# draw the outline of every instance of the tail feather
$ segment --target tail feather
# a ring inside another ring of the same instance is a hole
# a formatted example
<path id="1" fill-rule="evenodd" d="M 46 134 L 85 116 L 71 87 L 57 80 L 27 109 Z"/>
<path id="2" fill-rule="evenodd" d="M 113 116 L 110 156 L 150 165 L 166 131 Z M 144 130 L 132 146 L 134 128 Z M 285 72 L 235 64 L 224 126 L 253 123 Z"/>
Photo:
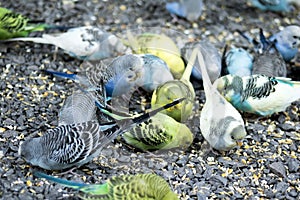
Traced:
<path id="1" fill-rule="evenodd" d="M 177 99 L 170 103 L 158 108 L 147 113 L 145 113 L 137 117 L 135 117 L 131 120 L 136 124 L 141 123 L 147 120 L 151 117 L 158 113 L 159 112 L 163 110 L 167 109 L 176 105 L 186 99 L 187 98 L 181 98 Z"/>
<path id="2" fill-rule="evenodd" d="M 262 49 L 264 50 L 268 50 L 267 51 L 275 44 L 273 43 L 269 43 L 271 42 L 267 40 L 263 32 L 263 29 L 261 28 L 259 29 L 260 33 L 259 31 L 260 41 L 262 45 Z"/>
<path id="3" fill-rule="evenodd" d="M 260 43 L 258 41 L 251 37 L 247 35 L 245 34 L 247 33 L 242 32 L 242 31 L 237 29 L 236 31 L 244 38 L 250 43 L 254 45 L 256 48 Z"/>
<path id="4" fill-rule="evenodd" d="M 45 70 L 43 71 L 49 74 L 53 75 L 57 77 L 70 79 L 76 81 L 77 79 L 77 75 L 72 73 L 70 74 L 62 72 L 55 71 L 51 70 Z"/>
<path id="5" fill-rule="evenodd" d="M 202 75 L 203 80 L 203 84 L 205 92 L 205 94 L 210 94 L 212 89 L 212 84 L 209 77 L 207 72 L 206 67 L 201 51 L 198 51 L 198 57 L 197 55 L 198 60 Z"/>
<path id="6" fill-rule="evenodd" d="M 140 51 L 139 50 L 140 46 L 136 38 L 135 38 L 130 30 L 128 30 L 127 33 L 128 43 L 131 48 L 133 51 L 134 52 Z"/>
<path id="7" fill-rule="evenodd" d="M 72 28 L 74 28 L 74 26 L 55 25 L 45 24 L 33 24 L 31 20 L 30 23 L 24 28 L 27 30 L 31 32 L 36 31 L 41 31 L 55 29 L 55 30 L 64 31 L 68 30 Z"/>
<path id="8" fill-rule="evenodd" d="M 33 175 L 39 178 L 43 178 L 50 181 L 63 185 L 67 187 L 75 189 L 85 193 L 88 193 L 94 195 L 104 195 L 108 193 L 109 187 L 108 189 L 108 184 L 90 184 L 80 183 L 63 179 L 57 178 L 46 174 L 38 171 L 34 171 L 36 172 L 33 172 Z"/>
<path id="9" fill-rule="evenodd" d="M 227 75 L 228 73 L 227 66 L 228 68 L 226 61 L 226 55 L 228 47 L 228 45 L 226 44 L 223 51 L 221 61 L 222 65 L 221 63 L 221 76 Z"/>
<path id="10" fill-rule="evenodd" d="M 192 73 L 193 66 L 194 66 L 197 54 L 197 49 L 195 48 L 192 53 L 188 61 L 188 63 L 184 72 L 180 80 L 184 80 L 189 81 L 191 73 Z"/>
<path id="11" fill-rule="evenodd" d="M 5 40 L 2 41 L 6 42 L 19 41 L 27 42 L 31 42 L 45 44 L 52 44 L 52 42 L 48 42 L 50 41 L 46 39 L 41 37 L 18 37 L 16 38 L 9 39 Z"/>
<path id="12" fill-rule="evenodd" d="M 44 173 L 38 171 L 34 171 L 33 174 L 35 176 L 39 178 L 45 178 L 47 180 L 58 183 L 65 186 L 76 189 L 79 189 L 83 187 L 88 185 L 89 184 L 75 182 L 66 180 L 64 179 L 57 178 L 53 176 L 48 175 Z"/>

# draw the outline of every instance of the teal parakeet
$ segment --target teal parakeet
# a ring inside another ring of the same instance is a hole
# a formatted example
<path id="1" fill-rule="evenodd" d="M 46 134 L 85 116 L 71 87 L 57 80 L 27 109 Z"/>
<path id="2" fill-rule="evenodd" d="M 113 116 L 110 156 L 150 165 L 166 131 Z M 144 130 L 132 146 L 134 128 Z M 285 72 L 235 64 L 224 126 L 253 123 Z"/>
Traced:
<path id="1" fill-rule="evenodd" d="M 181 122 L 186 121 L 191 114 L 193 109 L 195 97 L 195 92 L 192 83 L 189 81 L 191 73 L 196 58 L 197 52 L 195 48 L 192 53 L 187 66 L 180 80 L 175 80 L 169 81 L 165 83 L 160 86 L 153 92 L 151 100 L 151 105 L 155 108 L 160 106 L 168 102 L 172 102 L 175 99 L 182 97 L 187 98 L 183 102 L 170 109 L 162 111 L 164 113 L 168 115 Z"/>
<path id="2" fill-rule="evenodd" d="M 29 24 L 29 19 L 25 17 L 20 14 L 12 12 L 12 11 L 2 7 L 0 7 L 0 40 L 4 40 L 17 37 L 24 37 L 28 36 L 31 32 L 38 31 L 43 31 L 50 28 L 64 29 L 63 27 L 59 26 L 53 26 L 45 24 Z"/>
<path id="3" fill-rule="evenodd" d="M 189 128 L 184 124 L 178 122 L 171 117 L 165 114 L 161 113 L 157 113 L 157 114 L 147 121 L 136 126 L 126 132 L 122 135 L 123 139 L 130 145 L 145 151 L 150 150 L 170 149 L 177 148 L 188 148 L 191 144 L 193 140 L 193 135 Z"/>
<path id="4" fill-rule="evenodd" d="M 155 174 L 148 174 L 126 175 L 114 176 L 109 179 L 103 184 L 90 184 L 80 183 L 58 178 L 45 174 L 41 172 L 34 172 L 35 177 L 43 178 L 80 191 L 79 197 L 85 200 L 145 200 L 180 200 L 177 196 L 170 188 L 167 182 L 161 177 Z"/>
<path id="5" fill-rule="evenodd" d="M 291 79 L 282 77 L 271 77 L 263 75 L 256 75 L 241 77 L 233 75 L 226 75 L 216 80 L 214 84 L 222 95 L 235 107 L 239 110 L 245 112 L 257 114 L 262 116 L 266 116 L 278 112 L 285 111 L 288 106 L 293 102 L 300 99 L 300 82 L 296 81 L 292 81 Z"/>

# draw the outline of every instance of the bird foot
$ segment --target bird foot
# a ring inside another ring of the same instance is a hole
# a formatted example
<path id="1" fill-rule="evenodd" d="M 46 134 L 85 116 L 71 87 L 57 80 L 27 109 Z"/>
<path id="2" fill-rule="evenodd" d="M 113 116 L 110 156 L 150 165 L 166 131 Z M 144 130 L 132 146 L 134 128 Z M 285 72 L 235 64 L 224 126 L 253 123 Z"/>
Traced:
<path id="1" fill-rule="evenodd" d="M 300 62 L 297 62 L 297 60 L 294 64 L 295 67 L 300 67 Z"/>
<path id="2" fill-rule="evenodd" d="M 164 158 L 165 156 L 165 154 L 156 154 L 149 151 L 145 152 L 148 153 L 144 156 L 146 157 L 151 158 Z"/>
<path id="3" fill-rule="evenodd" d="M 80 175 L 76 173 L 73 171 L 77 168 L 75 167 L 74 167 L 70 169 L 69 170 L 58 173 L 57 175 L 62 176 L 60 175 L 65 175 L 70 173 L 74 175 L 74 176 L 78 176 Z"/>

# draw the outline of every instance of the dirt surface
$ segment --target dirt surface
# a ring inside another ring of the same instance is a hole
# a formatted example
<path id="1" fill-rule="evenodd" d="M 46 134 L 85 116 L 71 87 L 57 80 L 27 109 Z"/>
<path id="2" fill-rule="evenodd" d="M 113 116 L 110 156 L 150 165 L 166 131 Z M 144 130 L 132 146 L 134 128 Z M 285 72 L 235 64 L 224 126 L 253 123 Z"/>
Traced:
<path id="1" fill-rule="evenodd" d="M 113 143 L 103 151 L 100 157 L 76 170 L 77 176 L 67 174 L 60 177 L 88 183 L 101 183 L 113 175 L 143 173 L 152 172 L 162 176 L 171 186 L 181 199 L 297 199 L 300 195 L 300 148 L 300 130 L 299 115 L 300 101 L 294 103 L 284 112 L 278 113 L 266 118 L 244 115 L 248 134 L 241 147 L 222 154 L 204 154 L 205 150 L 204 140 L 199 130 L 199 114 L 205 99 L 201 84 L 195 83 L 197 98 L 194 115 L 187 123 L 196 137 L 188 150 L 177 150 L 155 153 L 142 152 L 118 142 Z M 82 62 L 67 55 L 61 50 L 57 50 L 54 46 L 19 42 L 0 44 L 0 156 L 0 199 L 77 199 L 75 191 L 56 184 L 32 177 L 32 171 L 41 169 L 28 165 L 18 154 L 19 143 L 30 137 L 41 135 L 48 129 L 56 126 L 58 113 L 65 98 L 73 92 L 74 82 L 54 78 L 43 73 L 43 69 L 78 72 L 83 71 Z M 54 1 L 0 1 L 0 6 L 8 8 L 38 22 L 61 25 L 72 26 L 94 25 L 114 33 L 119 34 L 129 28 L 135 28 L 139 26 L 167 28 L 181 32 L 189 40 L 210 40 L 221 52 L 225 44 L 246 47 L 250 45 L 234 31 L 238 29 L 247 31 L 256 38 L 260 27 L 269 35 L 290 24 L 299 24 L 300 19 L 299 8 L 290 13 L 282 13 L 264 12 L 252 7 L 244 1 L 233 0 L 225 1 L 220 0 L 204 1 L 205 6 L 202 15 L 198 21 L 192 23 L 180 18 L 175 19 L 165 10 L 163 1 L 130 0 L 122 1 L 108 0 L 78 1 L 65 0 L 60 2 Z M 287 76 L 299 81 L 299 67 L 289 63 Z M 31 36 L 38 36 L 42 33 L 35 33 Z M 54 176 L 55 172 L 45 171 Z"/>

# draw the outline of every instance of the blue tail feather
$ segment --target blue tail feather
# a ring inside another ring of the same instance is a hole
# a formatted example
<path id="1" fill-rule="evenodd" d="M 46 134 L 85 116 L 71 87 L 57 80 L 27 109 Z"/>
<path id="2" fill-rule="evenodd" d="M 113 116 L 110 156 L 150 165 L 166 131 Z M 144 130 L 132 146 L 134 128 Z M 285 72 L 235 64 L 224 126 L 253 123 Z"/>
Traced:
<path id="1" fill-rule="evenodd" d="M 179 4 L 180 3 L 174 2 L 170 2 L 172 3 L 167 3 L 166 5 L 166 9 L 172 14 L 173 14 L 177 15 L 181 17 L 186 17 L 186 14 L 182 9 Z"/>
<path id="2" fill-rule="evenodd" d="M 46 73 L 51 74 L 57 77 L 71 79 L 71 80 L 75 80 L 77 79 L 77 75 L 75 74 L 70 74 L 62 72 L 55 71 L 49 70 L 44 70 Z"/>
<path id="3" fill-rule="evenodd" d="M 57 178 L 46 174 L 38 171 L 34 171 L 33 174 L 35 176 L 39 178 L 44 178 L 50 181 L 51 181 L 67 186 L 75 189 L 79 189 L 88 185 L 89 184 L 75 182 L 66 180 L 64 179 Z"/>

